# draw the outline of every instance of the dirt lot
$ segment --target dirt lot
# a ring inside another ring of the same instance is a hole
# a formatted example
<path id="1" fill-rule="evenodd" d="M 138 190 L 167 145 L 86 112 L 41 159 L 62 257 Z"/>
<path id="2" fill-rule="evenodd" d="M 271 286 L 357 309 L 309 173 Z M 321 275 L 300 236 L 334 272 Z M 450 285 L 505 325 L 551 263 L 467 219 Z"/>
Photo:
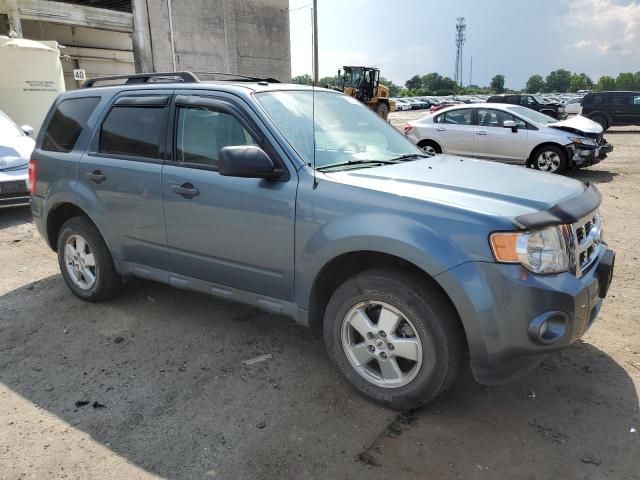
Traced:
<path id="1" fill-rule="evenodd" d="M 638 401 L 640 386 L 640 276 L 638 272 L 640 245 L 640 128 L 624 128 L 607 134 L 616 151 L 604 163 L 574 175 L 598 183 L 604 198 L 605 237 L 618 254 L 615 279 L 600 317 L 581 343 L 546 360 L 532 375 L 509 386 L 487 387 L 475 384 L 467 372 L 436 405 L 405 415 L 377 407 L 358 397 L 329 365 L 319 334 L 294 325 L 292 321 L 241 306 L 143 281 L 131 281 L 122 297 L 108 303 L 88 304 L 74 298 L 62 282 L 55 256 L 38 235 L 26 209 L 0 211 L 0 478 L 221 479 L 347 479 L 396 478 L 419 479 L 640 479 L 640 432 Z M 267 352 L 273 358 L 249 367 L 240 362 Z M 401 126 L 412 113 L 394 115 L 394 123 Z"/>

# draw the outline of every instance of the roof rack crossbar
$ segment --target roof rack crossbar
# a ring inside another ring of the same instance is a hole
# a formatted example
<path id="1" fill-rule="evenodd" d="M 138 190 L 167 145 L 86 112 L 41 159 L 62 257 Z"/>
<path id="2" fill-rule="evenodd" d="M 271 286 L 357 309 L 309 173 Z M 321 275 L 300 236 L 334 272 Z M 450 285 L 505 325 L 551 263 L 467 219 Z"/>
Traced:
<path id="1" fill-rule="evenodd" d="M 126 75 L 109 76 L 92 78 L 88 80 L 83 84 L 82 88 L 90 88 L 94 87 L 96 83 L 115 80 L 125 80 L 124 84 L 136 84 L 149 83 L 153 80 L 159 80 L 158 83 L 162 83 L 164 78 L 166 82 L 198 83 L 200 81 L 196 75 L 188 71 L 181 71 L 179 72 L 167 72 L 145 73 Z"/>

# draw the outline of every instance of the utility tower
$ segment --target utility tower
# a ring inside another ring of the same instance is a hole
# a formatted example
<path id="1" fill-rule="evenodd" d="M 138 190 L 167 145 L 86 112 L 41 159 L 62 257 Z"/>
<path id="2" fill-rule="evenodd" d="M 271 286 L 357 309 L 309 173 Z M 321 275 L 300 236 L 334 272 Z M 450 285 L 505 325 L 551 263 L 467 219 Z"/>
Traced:
<path id="1" fill-rule="evenodd" d="M 456 25 L 456 34 L 455 38 L 456 48 L 455 80 L 461 87 L 463 83 L 463 46 L 466 39 L 466 25 L 464 17 L 458 17 Z"/>

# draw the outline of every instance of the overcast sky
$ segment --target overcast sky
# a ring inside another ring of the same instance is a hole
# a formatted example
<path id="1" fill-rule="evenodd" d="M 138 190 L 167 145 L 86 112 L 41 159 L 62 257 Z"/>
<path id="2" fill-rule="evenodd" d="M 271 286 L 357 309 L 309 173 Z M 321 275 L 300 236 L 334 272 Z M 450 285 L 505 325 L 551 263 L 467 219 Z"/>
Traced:
<path id="1" fill-rule="evenodd" d="M 343 64 L 366 64 L 381 67 L 382 75 L 401 85 L 415 73 L 423 74 L 435 71 L 453 78 L 455 58 L 455 31 L 456 17 L 465 16 L 467 25 L 467 38 L 464 48 L 464 82 L 468 85 L 470 60 L 473 55 L 473 84 L 488 85 L 493 74 L 505 74 L 507 88 L 522 88 L 530 75 L 538 73 L 546 76 L 552 69 L 565 68 L 575 72 L 585 72 L 595 81 L 602 75 L 616 75 L 622 71 L 640 71 L 640 1 L 608 0 L 383 0 L 318 0 L 320 76 L 333 75 Z M 310 0 L 290 0 L 292 75 L 312 72 L 312 50 Z"/>

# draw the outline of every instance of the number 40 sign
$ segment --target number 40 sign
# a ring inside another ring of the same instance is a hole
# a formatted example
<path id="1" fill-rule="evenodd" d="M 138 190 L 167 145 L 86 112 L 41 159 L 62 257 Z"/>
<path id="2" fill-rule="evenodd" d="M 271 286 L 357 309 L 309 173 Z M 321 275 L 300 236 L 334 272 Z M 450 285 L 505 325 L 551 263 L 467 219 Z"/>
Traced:
<path id="1" fill-rule="evenodd" d="M 74 69 L 73 71 L 74 79 L 78 81 L 85 81 L 86 79 L 86 73 L 84 69 Z"/>

